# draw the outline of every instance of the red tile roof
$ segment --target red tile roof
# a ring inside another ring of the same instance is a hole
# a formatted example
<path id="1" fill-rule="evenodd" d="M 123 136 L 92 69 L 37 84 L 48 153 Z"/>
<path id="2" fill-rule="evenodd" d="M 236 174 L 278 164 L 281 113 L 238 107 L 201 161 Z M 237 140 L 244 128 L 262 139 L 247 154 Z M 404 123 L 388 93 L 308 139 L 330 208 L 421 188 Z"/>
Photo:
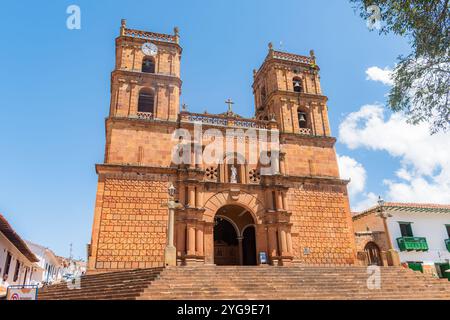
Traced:
<path id="1" fill-rule="evenodd" d="M 387 202 L 383 205 L 391 207 L 401 207 L 416 208 L 420 208 L 439 209 L 450 209 L 450 204 L 439 204 L 419 203 L 407 203 L 391 202 Z"/>
<path id="2" fill-rule="evenodd" d="M 0 232 L 4 234 L 7 239 L 22 253 L 30 262 L 38 262 L 39 260 L 31 251 L 28 247 L 24 241 L 14 230 L 8 222 L 4 217 L 4 216 L 0 214 Z"/>
<path id="3" fill-rule="evenodd" d="M 450 213 L 450 205 L 446 204 L 440 204 L 418 203 L 411 203 L 389 202 L 384 202 L 383 208 L 406 212 L 410 211 L 413 212 L 433 212 L 446 213 Z M 351 212 L 354 219 L 370 213 L 378 209 L 380 205 L 376 205 L 360 212 Z"/>

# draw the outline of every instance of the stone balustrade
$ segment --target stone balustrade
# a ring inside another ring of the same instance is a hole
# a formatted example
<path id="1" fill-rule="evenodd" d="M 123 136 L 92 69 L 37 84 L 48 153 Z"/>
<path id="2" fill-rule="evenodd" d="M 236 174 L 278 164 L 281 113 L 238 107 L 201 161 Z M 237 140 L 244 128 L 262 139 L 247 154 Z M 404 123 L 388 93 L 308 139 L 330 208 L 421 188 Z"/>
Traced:
<path id="1" fill-rule="evenodd" d="M 300 134 L 305 135 L 311 135 L 312 133 L 311 129 L 309 128 L 300 128 L 299 131 Z"/>
<path id="2" fill-rule="evenodd" d="M 273 53 L 273 57 L 279 59 L 290 61 L 303 63 L 307 64 L 311 64 L 315 62 L 314 61 L 311 57 L 304 56 L 288 53 L 278 51 L 274 51 Z"/>
<path id="3" fill-rule="evenodd" d="M 127 29 L 124 29 L 124 35 L 130 37 L 148 40 L 163 41 L 161 42 L 177 43 L 177 36 L 175 35 L 170 35 L 158 33 L 142 31 L 138 30 L 130 29 L 125 28 Z"/>
<path id="4" fill-rule="evenodd" d="M 200 123 L 208 125 L 224 126 L 231 127 L 245 128 L 264 129 L 270 129 L 271 127 L 269 121 L 250 119 L 241 118 L 230 116 L 222 115 L 204 114 L 183 112 L 181 114 L 181 121 L 183 122 Z"/>

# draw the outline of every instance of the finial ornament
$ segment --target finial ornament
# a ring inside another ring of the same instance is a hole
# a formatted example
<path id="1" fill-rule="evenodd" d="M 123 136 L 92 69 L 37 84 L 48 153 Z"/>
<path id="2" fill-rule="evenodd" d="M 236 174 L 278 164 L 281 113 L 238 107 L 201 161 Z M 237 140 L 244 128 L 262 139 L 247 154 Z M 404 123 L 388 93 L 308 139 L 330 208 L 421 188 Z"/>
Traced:
<path id="1" fill-rule="evenodd" d="M 174 28 L 174 32 L 175 36 L 179 36 L 179 27 L 175 26 Z"/>
<path id="2" fill-rule="evenodd" d="M 269 42 L 268 46 L 269 50 L 273 50 L 273 43 L 271 42 Z"/>
<path id="3" fill-rule="evenodd" d="M 124 36 L 125 35 L 126 23 L 126 19 L 121 19 L 121 25 L 120 32 L 121 36 Z"/>
<path id="4" fill-rule="evenodd" d="M 182 111 L 185 112 L 187 111 L 187 106 L 184 102 L 182 105 Z"/>
<path id="5" fill-rule="evenodd" d="M 311 49 L 310 52 L 310 57 L 313 59 L 315 59 L 315 53 L 313 49 Z"/>

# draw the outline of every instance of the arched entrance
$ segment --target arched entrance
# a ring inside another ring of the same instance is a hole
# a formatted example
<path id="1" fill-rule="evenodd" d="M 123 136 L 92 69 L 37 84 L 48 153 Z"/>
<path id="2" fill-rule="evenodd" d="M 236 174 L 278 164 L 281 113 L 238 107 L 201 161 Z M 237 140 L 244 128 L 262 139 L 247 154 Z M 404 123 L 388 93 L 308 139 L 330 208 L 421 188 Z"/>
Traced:
<path id="1" fill-rule="evenodd" d="M 214 219 L 214 263 L 217 265 L 257 265 L 256 252 L 256 238 L 255 223 L 252 215 L 243 207 L 236 205 L 226 205 L 218 210 Z"/>
<path id="2" fill-rule="evenodd" d="M 364 251 L 366 252 L 368 260 L 368 265 L 373 265 L 382 266 L 383 264 L 382 262 L 380 250 L 377 244 L 373 242 L 368 242 L 365 247 Z"/>

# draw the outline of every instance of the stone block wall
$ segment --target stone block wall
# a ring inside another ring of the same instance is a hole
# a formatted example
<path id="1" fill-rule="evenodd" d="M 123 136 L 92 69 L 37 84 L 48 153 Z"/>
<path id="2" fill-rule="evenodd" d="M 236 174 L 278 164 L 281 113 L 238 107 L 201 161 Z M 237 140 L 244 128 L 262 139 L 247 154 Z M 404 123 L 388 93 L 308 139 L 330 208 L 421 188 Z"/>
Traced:
<path id="1" fill-rule="evenodd" d="M 292 211 L 291 221 L 292 225 L 292 236 L 294 255 L 296 259 L 303 263 L 325 265 L 339 265 L 354 264 L 356 253 L 348 201 L 345 186 L 341 186 L 310 184 L 304 184 L 299 184 L 294 188 L 290 188 L 288 194 L 288 202 L 289 210 Z"/>
<path id="2" fill-rule="evenodd" d="M 167 175 L 160 175 L 154 174 L 140 179 L 118 178 L 105 178 L 103 195 L 98 200 L 97 205 L 101 211 L 97 235 L 93 234 L 93 238 L 98 240 L 93 246 L 95 261 L 95 269 L 99 270 L 104 269 L 112 270 L 117 269 L 146 268 L 164 266 L 164 250 L 166 243 L 167 215 L 167 209 L 164 205 L 168 200 L 167 191 L 168 179 Z"/>

